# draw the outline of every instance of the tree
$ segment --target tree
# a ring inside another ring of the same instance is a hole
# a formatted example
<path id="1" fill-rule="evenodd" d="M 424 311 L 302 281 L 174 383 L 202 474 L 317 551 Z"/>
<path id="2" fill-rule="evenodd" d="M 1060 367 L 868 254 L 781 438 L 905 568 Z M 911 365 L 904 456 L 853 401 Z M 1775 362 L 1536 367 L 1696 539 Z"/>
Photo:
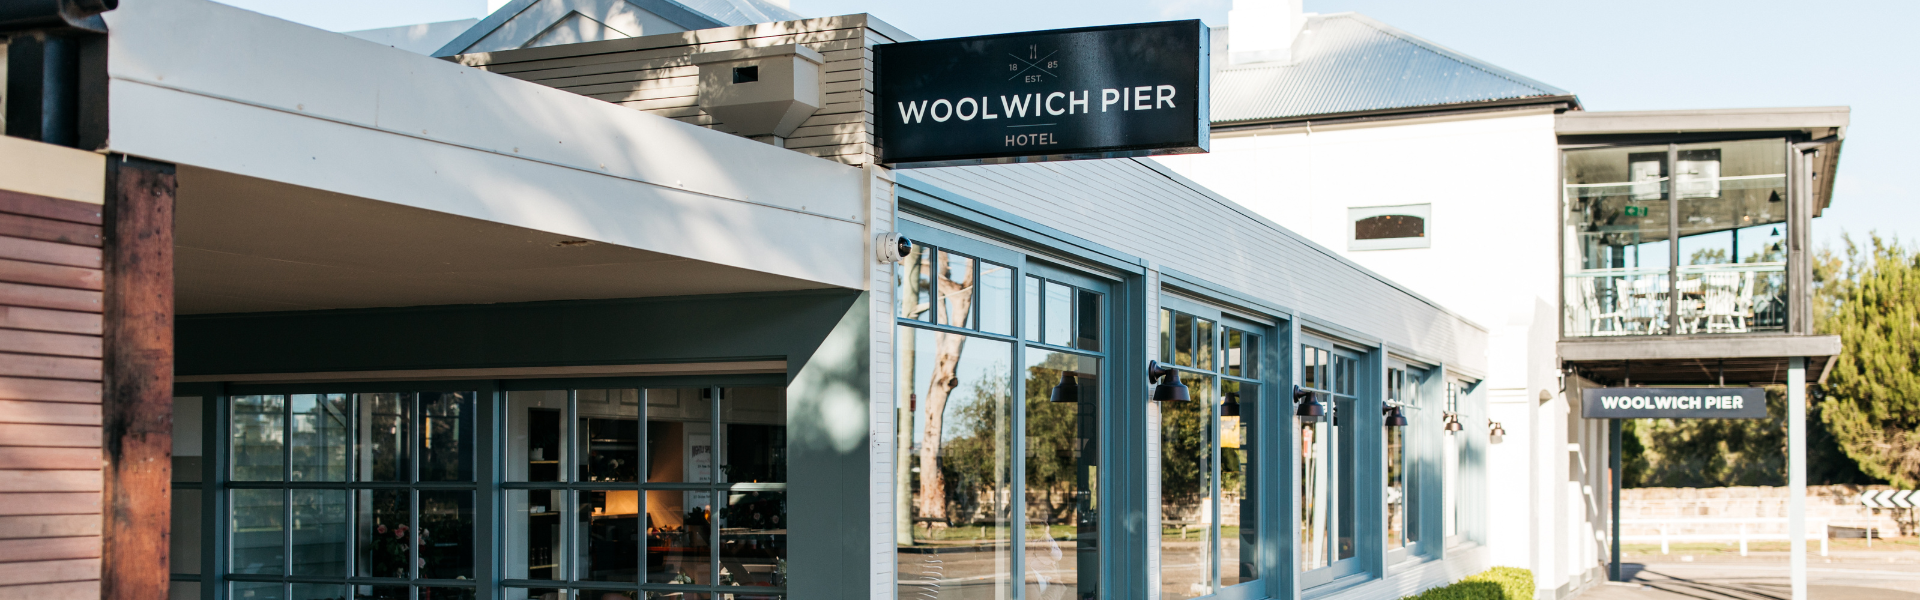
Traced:
<path id="1" fill-rule="evenodd" d="M 960 384 L 957 371 L 967 336 L 955 334 L 941 334 L 937 336 L 935 361 L 926 396 L 927 407 L 919 454 L 920 478 L 918 515 L 922 518 L 946 520 L 945 483 L 939 463 L 939 456 L 947 401 L 954 388 Z M 940 313 L 940 323 L 969 323 L 972 307 L 974 275 L 970 265 L 962 266 L 953 264 L 952 256 L 942 251 L 939 256 L 935 273 L 935 310 Z"/>
<path id="2" fill-rule="evenodd" d="M 1847 237 L 1847 260 L 1838 274 L 1831 256 L 1817 262 L 1830 278 L 1823 281 L 1821 298 L 1831 302 L 1827 307 L 1815 306 L 1827 317 L 1818 321 L 1821 332 L 1841 336 L 1843 348 L 1825 386 L 1820 416 L 1845 451 L 1866 473 L 1907 489 L 1920 483 L 1920 380 L 1920 257 L 1894 240 L 1886 240 L 1874 234 L 1868 254 Z"/>

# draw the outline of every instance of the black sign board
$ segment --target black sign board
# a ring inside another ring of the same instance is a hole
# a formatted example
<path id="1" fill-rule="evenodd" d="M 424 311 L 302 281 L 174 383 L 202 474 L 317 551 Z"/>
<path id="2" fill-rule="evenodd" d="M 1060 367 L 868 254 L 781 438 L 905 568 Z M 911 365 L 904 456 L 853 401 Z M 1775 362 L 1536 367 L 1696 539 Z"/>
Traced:
<path id="1" fill-rule="evenodd" d="M 1208 30 L 1199 20 L 1194 20 L 994 35 L 881 45 L 874 47 L 881 161 L 900 167 L 908 167 L 1122 157 L 1206 152 L 1208 144 Z"/>
<path id="2" fill-rule="evenodd" d="M 1597 419 L 1628 419 L 1651 418 L 1684 419 L 1761 419 L 1767 417 L 1765 389 L 1759 388 L 1657 388 L 1627 387 L 1623 388 L 1588 388 L 1583 391 L 1583 417 Z"/>

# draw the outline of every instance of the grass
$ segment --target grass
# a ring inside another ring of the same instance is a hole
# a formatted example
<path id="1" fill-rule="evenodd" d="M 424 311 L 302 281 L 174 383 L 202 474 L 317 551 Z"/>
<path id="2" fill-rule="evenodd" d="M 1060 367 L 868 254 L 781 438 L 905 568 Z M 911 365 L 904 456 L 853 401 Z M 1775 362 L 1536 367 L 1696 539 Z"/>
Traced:
<path id="1" fill-rule="evenodd" d="M 1484 572 L 1467 577 L 1450 585 L 1427 590 L 1407 600 L 1531 600 L 1536 596 L 1532 573 L 1525 569 L 1510 567 L 1495 567 Z"/>

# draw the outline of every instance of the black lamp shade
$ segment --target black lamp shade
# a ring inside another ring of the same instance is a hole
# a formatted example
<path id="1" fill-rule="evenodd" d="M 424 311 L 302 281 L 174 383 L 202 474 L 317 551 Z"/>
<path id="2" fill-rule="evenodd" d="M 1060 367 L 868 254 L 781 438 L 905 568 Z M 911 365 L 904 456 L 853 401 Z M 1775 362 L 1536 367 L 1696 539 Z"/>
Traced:
<path id="1" fill-rule="evenodd" d="M 1050 401 L 1056 403 L 1074 403 L 1079 401 L 1080 392 L 1076 375 L 1072 373 L 1064 373 L 1060 382 L 1051 391 Z"/>
<path id="2" fill-rule="evenodd" d="M 1149 361 L 1149 381 L 1159 380 L 1154 389 L 1150 400 L 1157 402 L 1183 402 L 1190 401 L 1190 390 L 1179 378 L 1177 370 L 1163 366 L 1156 361 Z"/>
<path id="3" fill-rule="evenodd" d="M 1294 393 L 1295 402 L 1299 404 L 1294 415 L 1303 422 L 1312 423 L 1322 421 L 1327 415 L 1325 405 L 1317 401 L 1317 397 L 1315 393 L 1300 388 L 1296 385 Z"/>
<path id="4" fill-rule="evenodd" d="M 1223 417 L 1240 417 L 1240 412 L 1239 393 L 1230 392 L 1225 395 L 1225 400 L 1220 409 L 1220 415 Z"/>
<path id="5" fill-rule="evenodd" d="M 1390 427 L 1407 427 L 1408 421 L 1401 412 L 1399 407 L 1388 407 L 1384 421 L 1385 426 Z"/>
<path id="6" fill-rule="evenodd" d="M 1154 388 L 1153 400 L 1159 402 L 1171 401 L 1176 402 L 1183 402 L 1190 401 L 1190 389 L 1175 375 L 1170 375 L 1163 378 L 1161 382 Z"/>

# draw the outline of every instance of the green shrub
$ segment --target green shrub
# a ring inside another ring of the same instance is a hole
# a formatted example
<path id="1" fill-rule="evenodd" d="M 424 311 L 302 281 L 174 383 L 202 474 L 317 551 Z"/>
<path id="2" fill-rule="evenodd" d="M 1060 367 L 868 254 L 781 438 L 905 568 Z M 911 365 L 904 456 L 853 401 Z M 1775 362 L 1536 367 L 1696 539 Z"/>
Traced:
<path id="1" fill-rule="evenodd" d="M 1536 596 L 1532 573 L 1525 569 L 1513 567 L 1495 567 L 1484 572 L 1467 577 L 1448 586 L 1429 589 L 1415 596 L 1409 600 L 1531 600 Z"/>

